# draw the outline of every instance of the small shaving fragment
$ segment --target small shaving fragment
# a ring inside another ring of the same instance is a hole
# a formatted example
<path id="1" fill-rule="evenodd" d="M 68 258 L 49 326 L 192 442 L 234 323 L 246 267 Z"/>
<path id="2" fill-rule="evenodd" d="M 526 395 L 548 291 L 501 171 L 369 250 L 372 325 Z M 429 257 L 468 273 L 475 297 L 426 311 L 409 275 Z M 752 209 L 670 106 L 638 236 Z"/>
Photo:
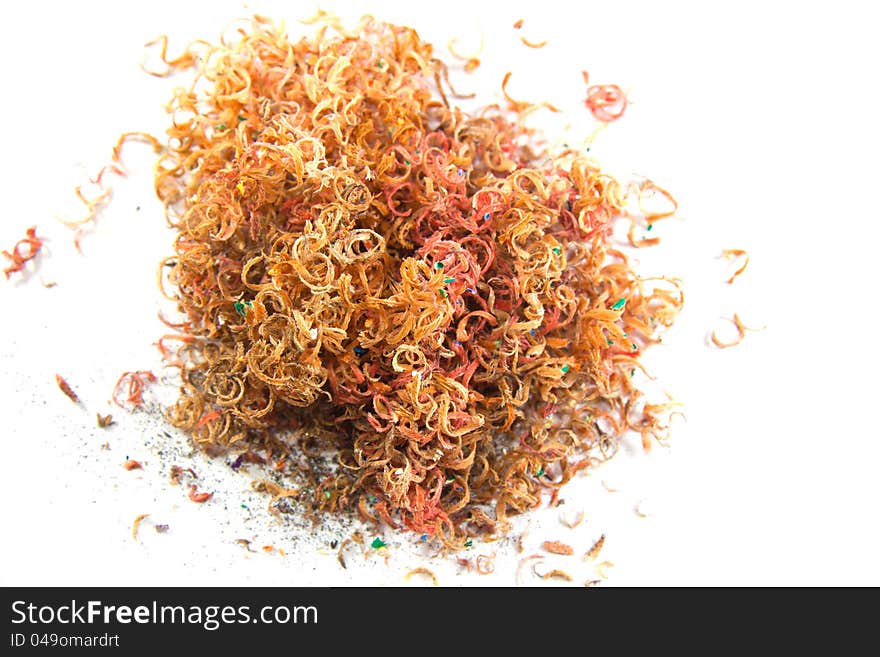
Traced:
<path id="1" fill-rule="evenodd" d="M 529 40 L 524 36 L 521 36 L 521 42 L 528 47 L 535 49 L 540 49 L 547 45 L 548 41 L 546 40 L 539 42 L 533 42 Z"/>
<path id="2" fill-rule="evenodd" d="M 439 585 L 438 579 L 434 573 L 430 570 L 424 567 L 419 567 L 412 570 L 405 575 L 405 581 L 409 581 L 412 576 L 417 575 L 424 575 L 430 577 L 435 587 Z"/>
<path id="3" fill-rule="evenodd" d="M 596 570 L 599 575 L 603 580 L 609 578 L 606 572 L 607 568 L 614 566 L 614 562 L 606 560 L 597 565 Z"/>
<path id="4" fill-rule="evenodd" d="M 138 532 L 140 525 L 144 519 L 146 519 L 151 514 L 145 513 L 137 516 L 134 520 L 132 525 L 131 534 L 133 540 L 137 541 Z"/>
<path id="5" fill-rule="evenodd" d="M 197 479 L 198 477 L 195 471 L 191 468 L 184 469 L 180 466 L 176 465 L 172 465 L 170 469 L 170 480 L 173 485 L 179 485 L 183 474 L 189 474 L 193 479 Z"/>
<path id="6" fill-rule="evenodd" d="M 212 498 L 213 493 L 208 493 L 204 492 L 200 493 L 197 492 L 197 486 L 194 484 L 190 486 L 189 499 L 197 503 L 202 503 L 206 502 Z"/>
<path id="7" fill-rule="evenodd" d="M 74 403 L 78 404 L 80 400 L 76 394 L 68 383 L 63 377 L 56 373 L 55 376 L 56 382 L 60 390 Z"/>
<path id="8" fill-rule="evenodd" d="M 495 553 L 491 555 L 485 555 L 481 554 L 476 557 L 476 569 L 479 574 L 484 575 L 491 574 L 495 569 L 494 561 Z"/>
<path id="9" fill-rule="evenodd" d="M 516 585 L 520 586 L 522 585 L 521 578 L 521 573 L 524 566 L 528 563 L 535 560 L 544 560 L 544 555 L 538 554 L 533 554 L 521 559 L 518 565 L 515 576 Z"/>
<path id="10" fill-rule="evenodd" d="M 580 525 L 583 522 L 585 515 L 583 511 L 578 511 L 572 514 L 570 513 L 563 513 L 560 517 L 560 522 L 568 528 L 573 529 Z"/>
<path id="11" fill-rule="evenodd" d="M 756 331 L 761 329 L 755 329 L 745 326 L 739 316 L 735 313 L 730 321 L 734 324 L 737 332 L 737 336 L 732 342 L 725 342 L 719 339 L 717 335 L 717 330 L 713 330 L 710 335 L 710 339 L 713 344 L 720 349 L 730 348 L 741 343 L 745 336 L 746 331 Z"/>
<path id="12" fill-rule="evenodd" d="M 749 263 L 749 257 L 746 251 L 739 249 L 724 249 L 722 252 L 722 256 L 729 259 L 740 257 L 744 258 L 742 265 L 736 270 L 726 282 L 728 284 L 733 284 L 736 278 L 744 272 Z"/>
<path id="13" fill-rule="evenodd" d="M 337 560 L 344 569 L 347 569 L 347 565 L 344 556 L 344 551 L 348 545 L 356 543 L 363 545 L 363 539 L 362 535 L 358 530 L 349 538 L 347 538 L 342 541 L 337 552 Z"/>
<path id="14" fill-rule="evenodd" d="M 593 545 L 585 554 L 583 558 L 585 560 L 593 560 L 597 558 L 603 547 L 605 542 L 605 534 L 602 534 Z"/>
<path id="15" fill-rule="evenodd" d="M 574 554 L 574 551 L 572 547 L 566 544 L 556 541 L 546 541 L 542 543 L 543 549 L 551 553 L 561 555 L 569 556 Z"/>
<path id="16" fill-rule="evenodd" d="M 573 581 L 573 577 L 564 571 L 558 569 L 554 569 L 545 574 L 540 576 L 543 580 L 553 579 L 555 578 L 570 582 Z"/>

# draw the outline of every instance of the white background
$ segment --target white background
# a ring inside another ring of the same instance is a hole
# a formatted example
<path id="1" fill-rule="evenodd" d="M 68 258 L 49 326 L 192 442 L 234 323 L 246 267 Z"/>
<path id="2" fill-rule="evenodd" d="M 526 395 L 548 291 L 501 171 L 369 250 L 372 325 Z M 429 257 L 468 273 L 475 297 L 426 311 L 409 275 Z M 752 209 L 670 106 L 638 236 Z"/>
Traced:
<path id="1" fill-rule="evenodd" d="M 323 6 L 347 17 L 370 11 L 379 18 L 416 27 L 445 59 L 448 38 L 459 37 L 461 50 L 473 50 L 484 35 L 483 65 L 474 76 L 455 75 L 456 87 L 477 91 L 482 103 L 497 101 L 502 73 L 513 70 L 509 91 L 516 97 L 551 101 L 566 110 L 550 139 L 578 143 L 596 126 L 582 105 L 585 89 L 579 71 L 589 69 L 593 81 L 619 83 L 634 101 L 623 118 L 597 137 L 592 153 L 621 177 L 644 173 L 673 191 L 681 204 L 680 219 L 657 226 L 664 243 L 644 262 L 685 278 L 688 299 L 678 327 L 649 355 L 653 373 L 686 405 L 687 422 L 677 422 L 671 448 L 646 457 L 635 450 L 564 492 L 567 510 L 585 509 L 588 522 L 572 534 L 547 511 L 534 517 L 527 554 L 543 539 L 565 540 L 584 550 L 600 532 L 608 533 L 609 585 L 880 584 L 876 420 L 876 270 L 878 226 L 878 43 L 867 3 L 736 2 L 720 8 L 706 3 L 582 2 L 477 3 L 445 1 L 441 3 L 327 3 Z M 194 37 L 215 40 L 228 20 L 249 13 L 241 2 L 30 3 L 7 9 L 0 30 L 0 66 L 3 74 L 0 247 L 9 248 L 33 223 L 47 239 L 47 254 L 27 284 L 0 281 L 2 440 L 0 584 L 394 584 L 421 559 L 405 537 L 383 532 L 391 547 L 387 562 L 374 554 L 343 571 L 325 544 L 350 530 L 328 527 L 316 532 L 271 520 L 244 480 L 221 462 L 192 457 L 215 500 L 196 507 L 168 482 L 163 467 L 186 458 L 185 442 L 161 439 L 162 419 L 113 411 L 120 423 L 105 433 L 94 427 L 94 411 L 107 412 L 111 387 L 121 370 L 159 367 L 153 342 L 162 332 L 154 270 L 172 243 L 152 191 L 148 149 L 126 149 L 131 176 L 114 182 L 115 199 L 77 255 L 69 231 L 54 218 L 77 210 L 70 189 L 105 161 L 122 130 L 162 131 L 169 84 L 139 72 L 144 42 L 167 32 L 174 51 Z M 492 577 L 463 576 L 449 559 L 432 564 L 443 584 L 510 585 L 517 555 L 498 543 L 498 568 Z M 704 334 L 733 312 L 766 330 L 748 335 L 742 346 L 722 352 L 706 348 Z M 251 2 L 248 9 L 287 20 L 293 33 L 314 8 L 306 3 Z M 748 249 L 753 262 L 733 287 L 722 284 L 730 270 L 716 257 L 723 247 Z M 146 512 L 172 529 L 161 536 L 145 525 L 137 544 L 128 535 L 133 516 Z M 238 536 L 285 548 L 288 556 L 246 553 L 233 542 Z M 73 406 L 55 388 L 54 372 L 62 372 L 80 393 L 88 412 Z M 541 51 L 523 47 L 511 23 L 524 17 L 523 35 L 551 43 Z M 122 471 L 125 455 L 145 461 L 143 472 Z M 632 508 L 642 500 L 651 517 L 638 519 Z M 147 395 L 152 402 L 174 392 L 173 386 Z M 598 485 L 602 478 L 621 491 L 612 495 Z M 558 567 L 582 568 L 562 559 Z"/>

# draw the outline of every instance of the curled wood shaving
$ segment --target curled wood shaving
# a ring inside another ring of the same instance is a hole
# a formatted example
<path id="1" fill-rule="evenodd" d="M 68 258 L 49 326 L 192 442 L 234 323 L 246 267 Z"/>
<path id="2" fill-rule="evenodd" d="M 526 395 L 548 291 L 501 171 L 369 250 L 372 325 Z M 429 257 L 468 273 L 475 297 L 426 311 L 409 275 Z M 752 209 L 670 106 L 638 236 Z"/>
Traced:
<path id="1" fill-rule="evenodd" d="M 205 492 L 199 493 L 197 491 L 197 486 L 194 484 L 190 486 L 189 499 L 194 502 L 199 504 L 204 503 L 211 499 L 213 497 L 213 493 L 209 493 Z"/>
<path id="2" fill-rule="evenodd" d="M 749 263 L 749 255 L 745 250 L 739 249 L 724 249 L 722 252 L 722 256 L 729 259 L 740 257 L 744 258 L 741 266 L 737 269 L 734 272 L 726 282 L 728 284 L 732 284 L 736 278 L 744 272 Z"/>
<path id="3" fill-rule="evenodd" d="M 524 566 L 532 561 L 545 559 L 544 555 L 538 554 L 532 554 L 520 560 L 516 570 L 515 579 L 517 585 L 522 586 L 521 576 L 522 570 Z"/>
<path id="4" fill-rule="evenodd" d="M 337 560 L 344 569 L 347 569 L 347 565 L 344 556 L 344 552 L 347 546 L 353 544 L 363 544 L 363 537 L 360 531 L 355 531 L 352 536 L 343 540 L 340 544 L 337 553 Z"/>
<path id="5" fill-rule="evenodd" d="M 137 516 L 134 520 L 132 525 L 131 534 L 133 540 L 137 542 L 138 533 L 140 524 L 151 514 L 145 513 Z"/>
<path id="6" fill-rule="evenodd" d="M 538 49 L 542 48 L 547 45 L 548 41 L 546 40 L 539 42 L 533 42 L 529 40 L 524 36 L 521 36 L 520 40 L 526 46 L 531 48 Z"/>
<path id="7" fill-rule="evenodd" d="M 614 567 L 614 562 L 606 560 L 597 565 L 596 571 L 603 580 L 608 578 L 607 572 L 607 568 Z"/>
<path id="8" fill-rule="evenodd" d="M 721 349 L 729 348 L 737 345 L 741 343 L 745 336 L 746 331 L 757 331 L 762 329 L 746 327 L 737 314 L 735 313 L 730 321 L 732 322 L 737 331 L 737 336 L 732 342 L 725 342 L 718 338 L 717 334 L 717 330 L 713 330 L 710 336 L 711 342 L 717 347 Z"/>
<path id="9" fill-rule="evenodd" d="M 407 573 L 405 577 L 405 581 L 409 581 L 412 576 L 417 575 L 424 575 L 431 578 L 434 587 L 440 585 L 436 576 L 432 571 L 427 568 L 423 567 L 417 567 Z"/>
<path id="10" fill-rule="evenodd" d="M 578 511 L 573 514 L 563 512 L 560 517 L 560 522 L 568 528 L 573 529 L 580 525 L 583 522 L 585 515 L 583 511 Z"/>
<path id="11" fill-rule="evenodd" d="M 479 554 L 476 558 L 476 569 L 479 574 L 484 575 L 491 574 L 495 569 L 494 558 L 495 560 L 495 552 L 490 555 Z"/>
<path id="12" fill-rule="evenodd" d="M 177 465 L 172 465 L 170 469 L 170 480 L 173 485 L 179 485 L 183 474 L 188 474 L 194 479 L 198 478 L 196 472 L 191 468 L 187 468 L 185 469 Z"/>

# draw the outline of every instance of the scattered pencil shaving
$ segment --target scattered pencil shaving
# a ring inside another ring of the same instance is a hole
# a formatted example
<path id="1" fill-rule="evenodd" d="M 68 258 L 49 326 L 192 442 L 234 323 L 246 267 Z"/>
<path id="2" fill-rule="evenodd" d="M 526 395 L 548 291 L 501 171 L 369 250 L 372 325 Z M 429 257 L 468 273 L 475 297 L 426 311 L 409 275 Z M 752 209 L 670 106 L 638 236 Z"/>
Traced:
<path id="1" fill-rule="evenodd" d="M 109 442 L 106 442 L 101 445 L 101 449 L 109 451 L 110 450 L 110 446 Z"/>
<path id="2" fill-rule="evenodd" d="M 100 211 L 112 199 L 112 190 L 105 187 L 102 180 L 106 168 L 105 166 L 94 180 L 90 181 L 90 194 L 84 191 L 88 185 L 78 185 L 74 188 L 74 192 L 79 201 L 85 206 L 87 212 L 79 219 L 60 219 L 67 227 L 76 229 L 73 241 L 77 251 L 82 255 L 81 240 L 85 232 L 86 224 L 93 224 Z"/>
<path id="3" fill-rule="evenodd" d="M 743 258 L 742 264 L 737 268 L 726 282 L 728 284 L 733 284 L 736 278 L 744 272 L 749 263 L 749 255 L 745 250 L 739 249 L 724 249 L 722 252 L 722 257 L 729 259 Z"/>
<path id="4" fill-rule="evenodd" d="M 251 541 L 246 539 L 235 539 L 235 543 L 241 546 L 247 550 L 245 551 L 251 552 L 255 552 L 251 547 Z"/>
<path id="5" fill-rule="evenodd" d="M 205 503 L 213 497 L 213 493 L 205 492 L 197 493 L 197 486 L 194 484 L 190 486 L 190 491 L 188 496 L 190 500 L 196 503 Z"/>
<path id="6" fill-rule="evenodd" d="M 435 574 L 429 569 L 425 567 L 418 567 L 408 572 L 405 576 L 405 581 L 409 581 L 413 576 L 421 575 L 429 577 L 431 580 L 434 587 L 439 586 L 439 581 Z"/>
<path id="7" fill-rule="evenodd" d="M 565 571 L 558 569 L 554 569 L 542 574 L 538 572 L 538 562 L 532 566 L 532 572 L 542 580 L 559 579 L 569 582 L 573 582 L 573 577 Z"/>
<path id="8" fill-rule="evenodd" d="M 144 402 L 142 394 L 146 382 L 155 383 L 157 379 L 155 375 L 152 371 L 134 371 L 124 372 L 117 381 L 112 394 L 112 399 L 115 404 L 121 408 L 125 408 L 124 403 L 129 403 L 136 407 L 142 406 Z M 128 380 L 128 395 L 123 402 L 118 396 L 123 393 L 123 389 L 126 379 Z"/>
<path id="9" fill-rule="evenodd" d="M 55 378 L 57 384 L 60 390 L 75 404 L 79 404 L 80 400 L 78 396 L 65 379 L 60 375 L 56 373 Z"/>
<path id="10" fill-rule="evenodd" d="M 154 136 L 148 133 L 140 131 L 132 131 L 121 134 L 112 150 L 111 164 L 113 171 L 119 175 L 125 175 L 125 169 L 122 160 L 122 150 L 125 144 L 131 141 L 144 143 L 152 147 L 153 152 L 157 154 L 163 152 L 164 147 L 160 141 Z"/>
<path id="11" fill-rule="evenodd" d="M 650 230 L 650 223 L 674 216 L 678 210 L 678 202 L 672 194 L 666 189 L 650 179 L 643 179 L 636 187 L 636 198 L 640 214 L 649 222 L 648 230 Z M 646 199 L 655 199 L 658 198 L 667 205 L 658 209 L 653 209 L 646 206 Z"/>
<path id="12" fill-rule="evenodd" d="M 251 483 L 251 488 L 257 492 L 265 492 L 272 496 L 267 505 L 267 510 L 279 519 L 281 513 L 275 504 L 282 499 L 299 497 L 300 491 L 297 489 L 289 489 L 285 488 L 280 485 L 268 480 L 259 480 Z"/>
<path id="13" fill-rule="evenodd" d="M 543 107 L 555 113 L 561 112 L 558 108 L 548 102 L 534 103 L 527 101 L 519 101 L 512 98 L 506 89 L 513 72 L 507 71 L 503 78 L 501 88 L 503 96 L 508 101 L 509 109 L 521 115 L 525 115 L 533 111 Z"/>
<path id="14" fill-rule="evenodd" d="M 587 588 L 592 588 L 601 585 L 602 581 L 602 580 L 598 579 L 594 579 L 592 580 L 588 580 L 584 582 L 583 586 Z"/>
<path id="15" fill-rule="evenodd" d="M 49 289 L 56 287 L 58 284 L 57 282 L 53 281 L 46 282 L 41 280 L 41 283 L 44 288 Z"/>
<path id="16" fill-rule="evenodd" d="M 100 428 L 106 428 L 114 424 L 113 417 L 111 414 L 103 415 L 96 413 L 97 426 Z"/>
<path id="17" fill-rule="evenodd" d="M 626 95 L 617 84 L 606 84 L 604 85 L 593 85 L 588 87 L 585 103 L 587 107 L 596 119 L 605 123 L 610 123 L 622 117 L 627 107 L 627 100 Z"/>
<path id="18" fill-rule="evenodd" d="M 551 497 L 548 506 L 554 508 L 565 503 L 565 500 L 559 498 L 560 488 L 554 488 L 551 494 Z"/>
<path id="19" fill-rule="evenodd" d="M 517 538 L 516 541 L 517 552 L 521 554 L 524 550 L 524 543 L 529 533 L 531 523 L 529 522 L 524 529 Z"/>
<path id="20" fill-rule="evenodd" d="M 457 565 L 465 569 L 466 572 L 471 572 L 474 566 L 472 560 L 467 558 L 458 557 L 456 560 Z"/>
<path id="21" fill-rule="evenodd" d="M 574 550 L 570 545 L 557 541 L 544 541 L 542 544 L 542 548 L 546 551 L 555 554 L 569 556 L 574 554 Z"/>
<path id="22" fill-rule="evenodd" d="M 523 584 L 521 577 L 523 569 L 526 565 L 533 561 L 538 560 L 542 561 L 545 560 L 545 556 L 541 554 L 532 554 L 520 560 L 517 566 L 515 577 L 515 581 L 518 586 L 522 586 Z"/>
<path id="23" fill-rule="evenodd" d="M 169 531 L 169 525 L 167 524 L 157 524 L 153 526 L 156 532 L 161 534 L 166 533 Z"/>
<path id="24" fill-rule="evenodd" d="M 264 552 L 268 553 L 272 553 L 275 549 L 273 545 L 264 545 L 262 549 Z"/>
<path id="25" fill-rule="evenodd" d="M 157 71 L 148 69 L 146 60 L 142 61 L 140 66 L 143 71 L 148 74 L 155 77 L 164 78 L 170 75 L 179 67 L 194 64 L 197 60 L 198 55 L 193 50 L 193 46 L 203 44 L 209 47 L 209 43 L 200 40 L 191 42 L 184 50 L 182 54 L 176 58 L 169 60 L 167 56 L 168 38 L 165 34 L 144 44 L 145 51 L 144 58 L 148 55 L 151 47 L 160 44 L 159 58 L 166 67 L 165 71 Z"/>
<path id="26" fill-rule="evenodd" d="M 602 485 L 608 493 L 615 493 L 619 492 L 619 489 L 614 488 L 610 486 L 610 485 L 607 481 L 603 479 L 601 482 Z"/>
<path id="27" fill-rule="evenodd" d="M 139 461 L 131 459 L 127 459 L 123 464 L 123 468 L 128 471 L 130 471 L 138 469 L 142 469 L 142 465 Z"/>
<path id="28" fill-rule="evenodd" d="M 582 560 L 595 560 L 598 556 L 602 549 L 604 545 L 606 538 L 605 534 L 602 534 L 585 554 Z"/>
<path id="29" fill-rule="evenodd" d="M 7 279 L 14 273 L 25 271 L 27 263 L 36 258 L 45 242 L 36 235 L 36 226 L 32 226 L 26 230 L 26 237 L 18 241 L 14 246 L 11 251 L 2 251 L 2 255 L 13 263 L 4 269 L 4 273 Z"/>
<path id="30" fill-rule="evenodd" d="M 540 48 L 545 46 L 549 41 L 535 42 L 531 41 L 523 35 L 521 35 L 520 39 L 523 44 L 531 48 Z M 519 30 L 523 27 L 524 23 L 524 19 L 519 19 L 513 23 L 513 29 Z"/>
<path id="31" fill-rule="evenodd" d="M 86 185 L 78 185 L 74 190 L 79 201 L 86 206 L 86 214 L 81 218 L 72 220 L 68 219 L 62 219 L 63 224 L 76 229 L 73 240 L 76 250 L 82 255 L 82 239 L 86 234 L 86 227 L 94 229 L 100 209 L 112 199 L 112 190 L 104 179 L 108 172 L 120 176 L 126 176 L 126 171 L 121 161 L 122 147 L 129 141 L 145 142 L 152 146 L 154 153 L 159 154 L 165 149 L 156 137 L 144 132 L 127 132 L 121 134 L 113 148 L 110 162 L 101 168 L 96 176 L 89 179 L 92 194 L 85 192 Z"/>
<path id="32" fill-rule="evenodd" d="M 496 555 L 493 553 L 490 555 L 481 554 L 476 557 L 476 570 L 481 575 L 487 575 L 493 573 L 495 569 L 494 559 Z"/>
<path id="33" fill-rule="evenodd" d="M 596 571 L 599 576 L 603 579 L 608 579 L 607 569 L 614 566 L 614 562 L 607 560 L 600 563 L 596 566 Z"/>
<path id="34" fill-rule="evenodd" d="M 449 41 L 447 45 L 447 48 L 454 58 L 464 61 L 464 71 L 469 73 L 479 67 L 481 63 L 479 57 L 484 48 L 484 38 L 481 32 L 479 46 L 476 52 L 472 55 L 468 56 L 460 54 L 455 48 L 455 44 L 458 40 L 454 38 Z"/>
<path id="35" fill-rule="evenodd" d="M 185 469 L 177 465 L 172 465 L 170 468 L 170 475 L 169 473 L 170 480 L 173 485 L 179 485 L 182 477 L 185 474 L 189 475 L 192 479 L 198 479 L 196 472 L 191 468 L 187 468 Z"/>
<path id="36" fill-rule="evenodd" d="M 360 544 L 362 547 L 363 543 L 363 538 L 360 532 L 356 532 L 349 538 L 344 539 L 340 544 L 337 553 L 337 560 L 344 569 L 347 569 L 347 565 L 344 556 L 345 549 L 350 545 Z"/>
<path id="37" fill-rule="evenodd" d="M 538 49 L 542 48 L 548 44 L 547 40 L 536 42 L 531 41 L 523 35 L 520 38 L 521 42 L 529 48 Z"/>
<path id="38" fill-rule="evenodd" d="M 134 520 L 132 525 L 131 534 L 133 540 L 136 541 L 138 540 L 138 534 L 139 528 L 141 524 L 145 519 L 149 517 L 150 513 L 145 513 L 137 516 Z"/>
<path id="39" fill-rule="evenodd" d="M 713 330 L 710 335 L 710 342 L 720 349 L 725 349 L 739 345 L 745 337 L 747 331 L 755 332 L 763 329 L 746 327 L 736 312 L 732 318 L 726 320 L 732 323 L 737 332 L 737 336 L 733 341 L 727 342 L 720 339 L 717 335 L 717 329 Z"/>
<path id="40" fill-rule="evenodd" d="M 563 512 L 560 516 L 560 521 L 562 524 L 570 529 L 574 529 L 582 523 L 585 517 L 585 513 L 582 511 L 578 511 L 573 513 L 569 512 Z"/>
<path id="41" fill-rule="evenodd" d="M 634 509 L 635 513 L 638 517 L 645 518 L 649 517 L 649 514 L 644 511 L 642 507 L 643 507 L 643 502 L 641 501 L 635 505 Z"/>

